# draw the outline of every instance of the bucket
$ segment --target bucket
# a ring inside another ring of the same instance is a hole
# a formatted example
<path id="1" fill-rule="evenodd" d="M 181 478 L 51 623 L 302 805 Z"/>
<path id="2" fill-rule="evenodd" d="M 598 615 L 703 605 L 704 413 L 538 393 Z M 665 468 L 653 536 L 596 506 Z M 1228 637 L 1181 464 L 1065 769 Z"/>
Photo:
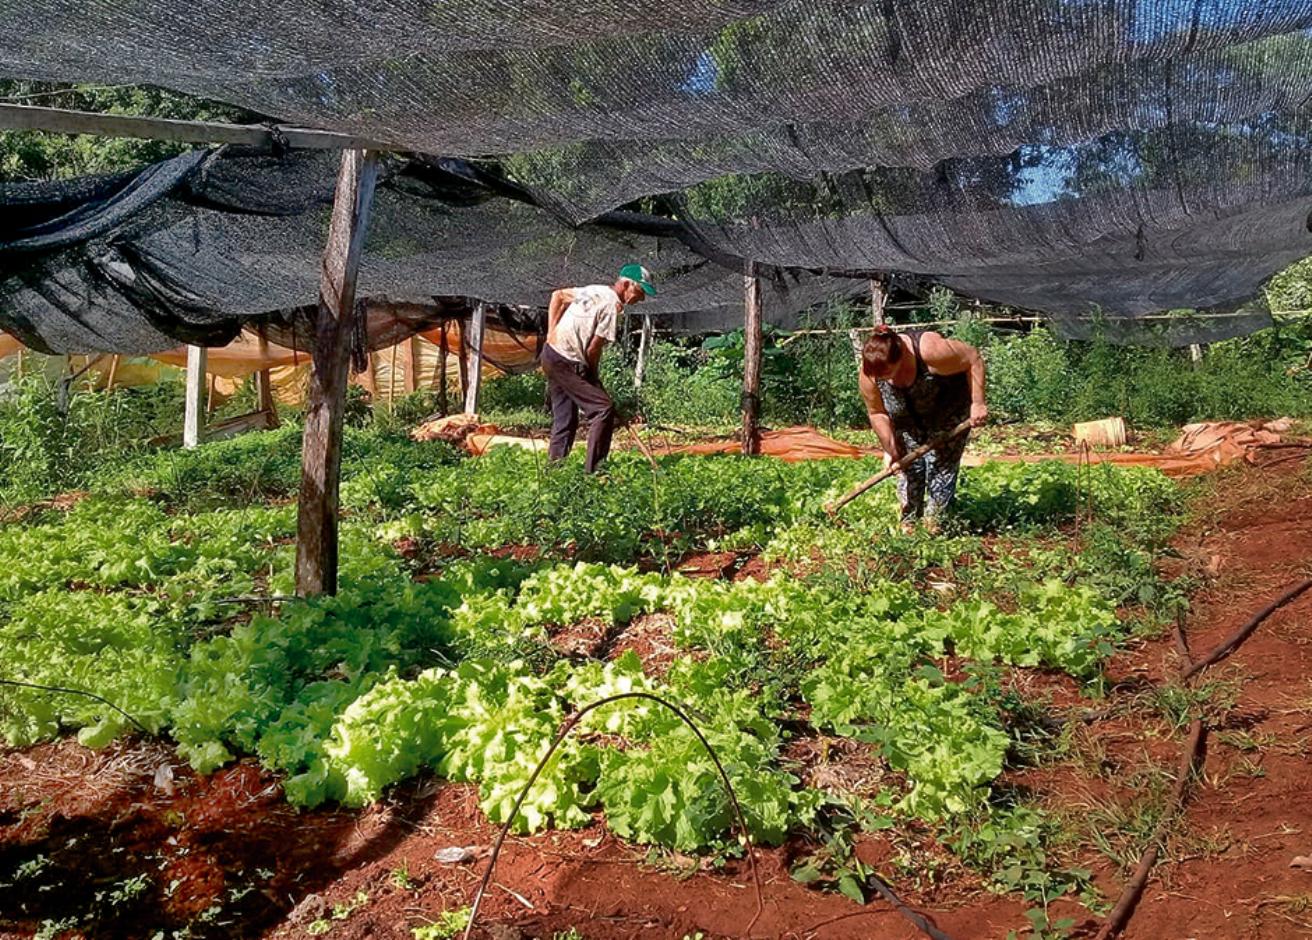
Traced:
<path id="1" fill-rule="evenodd" d="M 1108 447 L 1112 448 L 1124 446 L 1127 441 L 1127 427 L 1121 416 L 1087 422 L 1077 423 L 1072 427 L 1076 443 L 1086 442 L 1092 447 Z"/>

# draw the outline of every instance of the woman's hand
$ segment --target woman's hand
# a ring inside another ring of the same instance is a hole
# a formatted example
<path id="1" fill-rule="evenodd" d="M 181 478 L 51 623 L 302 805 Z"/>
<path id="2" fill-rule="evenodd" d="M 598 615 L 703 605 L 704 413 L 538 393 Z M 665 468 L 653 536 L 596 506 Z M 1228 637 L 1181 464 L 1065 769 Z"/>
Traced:
<path id="1" fill-rule="evenodd" d="M 987 404 L 983 402 L 976 402 L 971 404 L 970 413 L 970 420 L 973 428 L 978 428 L 983 426 L 987 423 L 989 415 Z"/>

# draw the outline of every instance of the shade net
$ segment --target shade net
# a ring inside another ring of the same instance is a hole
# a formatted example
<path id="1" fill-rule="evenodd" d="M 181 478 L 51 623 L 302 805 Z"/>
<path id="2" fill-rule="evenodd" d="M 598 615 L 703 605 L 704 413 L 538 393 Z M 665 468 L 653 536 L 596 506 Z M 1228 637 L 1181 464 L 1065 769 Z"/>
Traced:
<path id="1" fill-rule="evenodd" d="M 303 153 L 271 158 L 199 150 L 132 174 L 106 180 L 0 185 L 0 201 L 19 208 L 0 219 L 0 325 L 34 348 L 49 351 L 152 352 L 184 342 L 217 347 L 231 340 L 243 323 L 257 325 L 277 343 L 304 350 L 312 346 L 313 319 L 337 165 L 335 155 Z M 634 260 L 651 267 L 662 287 L 642 308 L 675 329 L 694 328 L 742 319 L 742 272 L 703 257 L 672 235 L 652 234 L 656 220 L 624 217 L 575 228 L 532 203 L 499 195 L 477 182 L 394 159 L 376 191 L 357 294 L 370 302 L 369 344 L 375 349 L 452 316 L 467 317 L 475 297 L 486 300 L 520 329 L 539 329 L 550 292 L 559 287 L 614 280 L 620 265 Z M 767 271 L 766 316 L 780 325 L 838 289 L 858 290 L 861 282 L 798 272 Z M 390 330 L 376 320 L 391 317 Z M 679 231 L 662 222 L 656 230 Z"/>
<path id="2" fill-rule="evenodd" d="M 503 304 L 541 304 L 551 286 L 608 279 L 617 262 L 640 259 L 663 275 L 669 288 L 650 309 L 689 328 L 722 326 L 739 320 L 734 278 L 745 259 L 770 267 L 775 318 L 853 286 L 839 279 L 893 273 L 943 284 L 964 294 L 1068 318 L 1103 312 L 1125 318 L 1176 308 L 1231 308 L 1254 295 L 1269 274 L 1312 252 L 1308 101 L 1312 98 L 1312 0 L 685 0 L 589 0 L 585 3 L 386 0 L 268 0 L 255 11 L 232 0 L 196 0 L 182 9 L 163 0 L 0 0 L 0 74 L 24 78 L 154 84 L 235 103 L 283 120 L 362 135 L 391 147 L 475 161 L 527 197 L 448 203 L 417 176 L 383 188 L 361 280 L 373 298 L 461 293 Z M 103 228 L 79 265 L 62 258 L 35 273 L 18 309 L 45 343 L 131 344 L 232 330 L 231 319 L 311 302 L 331 176 L 318 161 L 289 160 L 255 173 L 237 162 L 161 167 L 120 205 L 142 221 L 111 231 L 89 210 L 77 225 Z M 615 226 L 606 213 L 635 203 L 670 226 Z M 60 194 L 72 215 L 122 182 L 82 182 L 81 198 Z M 73 293 L 87 300 L 78 324 L 42 307 Z M 125 327 L 124 294 L 145 324 Z M 171 195 L 142 209 L 147 195 L 163 186 Z"/>

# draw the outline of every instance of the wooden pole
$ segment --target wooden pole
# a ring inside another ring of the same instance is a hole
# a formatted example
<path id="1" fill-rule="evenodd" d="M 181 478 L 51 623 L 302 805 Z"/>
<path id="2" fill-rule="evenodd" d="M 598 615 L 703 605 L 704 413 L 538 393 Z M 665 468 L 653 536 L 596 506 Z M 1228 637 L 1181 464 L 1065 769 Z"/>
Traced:
<path id="1" fill-rule="evenodd" d="M 207 350 L 203 347 L 195 346 L 187 346 L 187 357 L 183 441 L 183 447 L 187 449 L 195 448 L 202 441 L 205 407 Z"/>
<path id="2" fill-rule="evenodd" d="M 411 335 L 406 341 L 406 351 L 405 366 L 406 370 L 405 383 L 405 389 L 407 394 L 417 391 L 418 387 L 418 369 L 417 365 L 419 358 L 416 348 L 418 340 L 417 335 Z"/>
<path id="3" fill-rule="evenodd" d="M 469 374 L 467 379 L 464 412 L 468 415 L 474 415 L 478 413 L 483 357 L 483 340 L 485 332 L 487 305 L 480 302 L 475 305 L 471 320 L 470 346 L 473 354 L 468 360 Z"/>
<path id="4" fill-rule="evenodd" d="M 649 314 L 643 314 L 643 319 L 634 376 L 634 383 L 635 389 L 640 389 L 643 382 L 646 362 L 652 337 L 652 329 L 651 318 Z"/>
<path id="5" fill-rule="evenodd" d="M 379 150 L 390 149 L 379 143 L 335 132 L 289 126 L 242 125 L 112 114 L 13 104 L 0 104 L 0 129 L 26 130 L 191 143 L 232 144 L 267 151 L 276 151 L 281 148 L 338 150 L 346 148 L 368 147 Z"/>
<path id="6" fill-rule="evenodd" d="M 446 417 L 448 413 L 448 379 L 447 375 L 448 359 L 448 322 L 444 319 L 441 326 L 442 338 L 439 353 L 439 360 L 437 369 L 439 385 L 438 389 L 439 395 L 439 410 L 442 417 Z"/>
<path id="7" fill-rule="evenodd" d="M 759 397 L 762 343 L 762 312 L 761 287 L 754 263 L 748 260 L 745 269 L 744 283 L 745 297 L 744 343 L 744 371 L 742 399 L 742 452 L 746 454 L 760 454 L 759 426 L 760 401 Z"/>
<path id="8" fill-rule="evenodd" d="M 461 395 L 461 404 L 462 410 L 464 401 L 468 394 L 468 385 L 469 371 L 467 363 L 468 355 L 468 341 L 464 319 L 457 319 L 457 325 L 459 378 Z"/>
<path id="9" fill-rule="evenodd" d="M 870 283 L 871 295 L 872 319 L 875 326 L 885 325 L 885 311 L 887 303 L 887 290 L 884 282 L 878 279 L 872 279 Z"/>
<path id="10" fill-rule="evenodd" d="M 391 347 L 390 356 L 388 386 L 387 399 L 389 406 L 394 402 L 397 376 L 397 358 L 398 344 L 395 344 Z"/>
<path id="11" fill-rule="evenodd" d="M 265 368 L 258 371 L 254 377 L 257 401 L 257 409 L 268 415 L 270 426 L 276 427 L 278 423 L 277 411 L 272 389 L 271 369 Z M 258 337 L 258 349 L 262 359 L 267 359 L 268 342 L 266 337 L 261 333 Z"/>
<path id="12" fill-rule="evenodd" d="M 115 354 L 111 360 L 110 366 L 105 389 L 107 391 L 113 391 L 117 370 L 120 363 L 121 355 Z"/>
<path id="13" fill-rule="evenodd" d="M 321 284 L 303 438 L 302 477 L 298 507 L 296 590 L 300 596 L 337 592 L 338 520 L 342 429 L 352 340 L 359 315 L 356 304 L 356 283 L 378 171 L 377 154 L 359 149 L 343 151 L 321 275 Z"/>
<path id="14" fill-rule="evenodd" d="M 886 325 L 887 292 L 884 282 L 878 279 L 871 279 L 870 284 L 873 329 Z M 848 331 L 849 339 L 858 368 L 860 367 L 862 359 L 863 342 L 860 329 L 853 328 Z"/>

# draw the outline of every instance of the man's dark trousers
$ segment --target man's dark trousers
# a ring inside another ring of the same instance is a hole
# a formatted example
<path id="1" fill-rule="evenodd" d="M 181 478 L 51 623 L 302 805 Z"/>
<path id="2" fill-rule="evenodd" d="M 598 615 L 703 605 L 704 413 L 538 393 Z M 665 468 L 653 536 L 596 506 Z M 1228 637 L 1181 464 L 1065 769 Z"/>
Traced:
<path id="1" fill-rule="evenodd" d="M 576 362 L 560 355 L 549 345 L 544 345 L 541 355 L 542 368 L 546 377 L 553 420 L 548 456 L 553 461 L 565 459 L 573 445 L 579 421 L 580 410 L 590 423 L 585 468 L 591 474 L 608 455 L 614 427 L 615 413 L 613 401 L 585 363 Z"/>

